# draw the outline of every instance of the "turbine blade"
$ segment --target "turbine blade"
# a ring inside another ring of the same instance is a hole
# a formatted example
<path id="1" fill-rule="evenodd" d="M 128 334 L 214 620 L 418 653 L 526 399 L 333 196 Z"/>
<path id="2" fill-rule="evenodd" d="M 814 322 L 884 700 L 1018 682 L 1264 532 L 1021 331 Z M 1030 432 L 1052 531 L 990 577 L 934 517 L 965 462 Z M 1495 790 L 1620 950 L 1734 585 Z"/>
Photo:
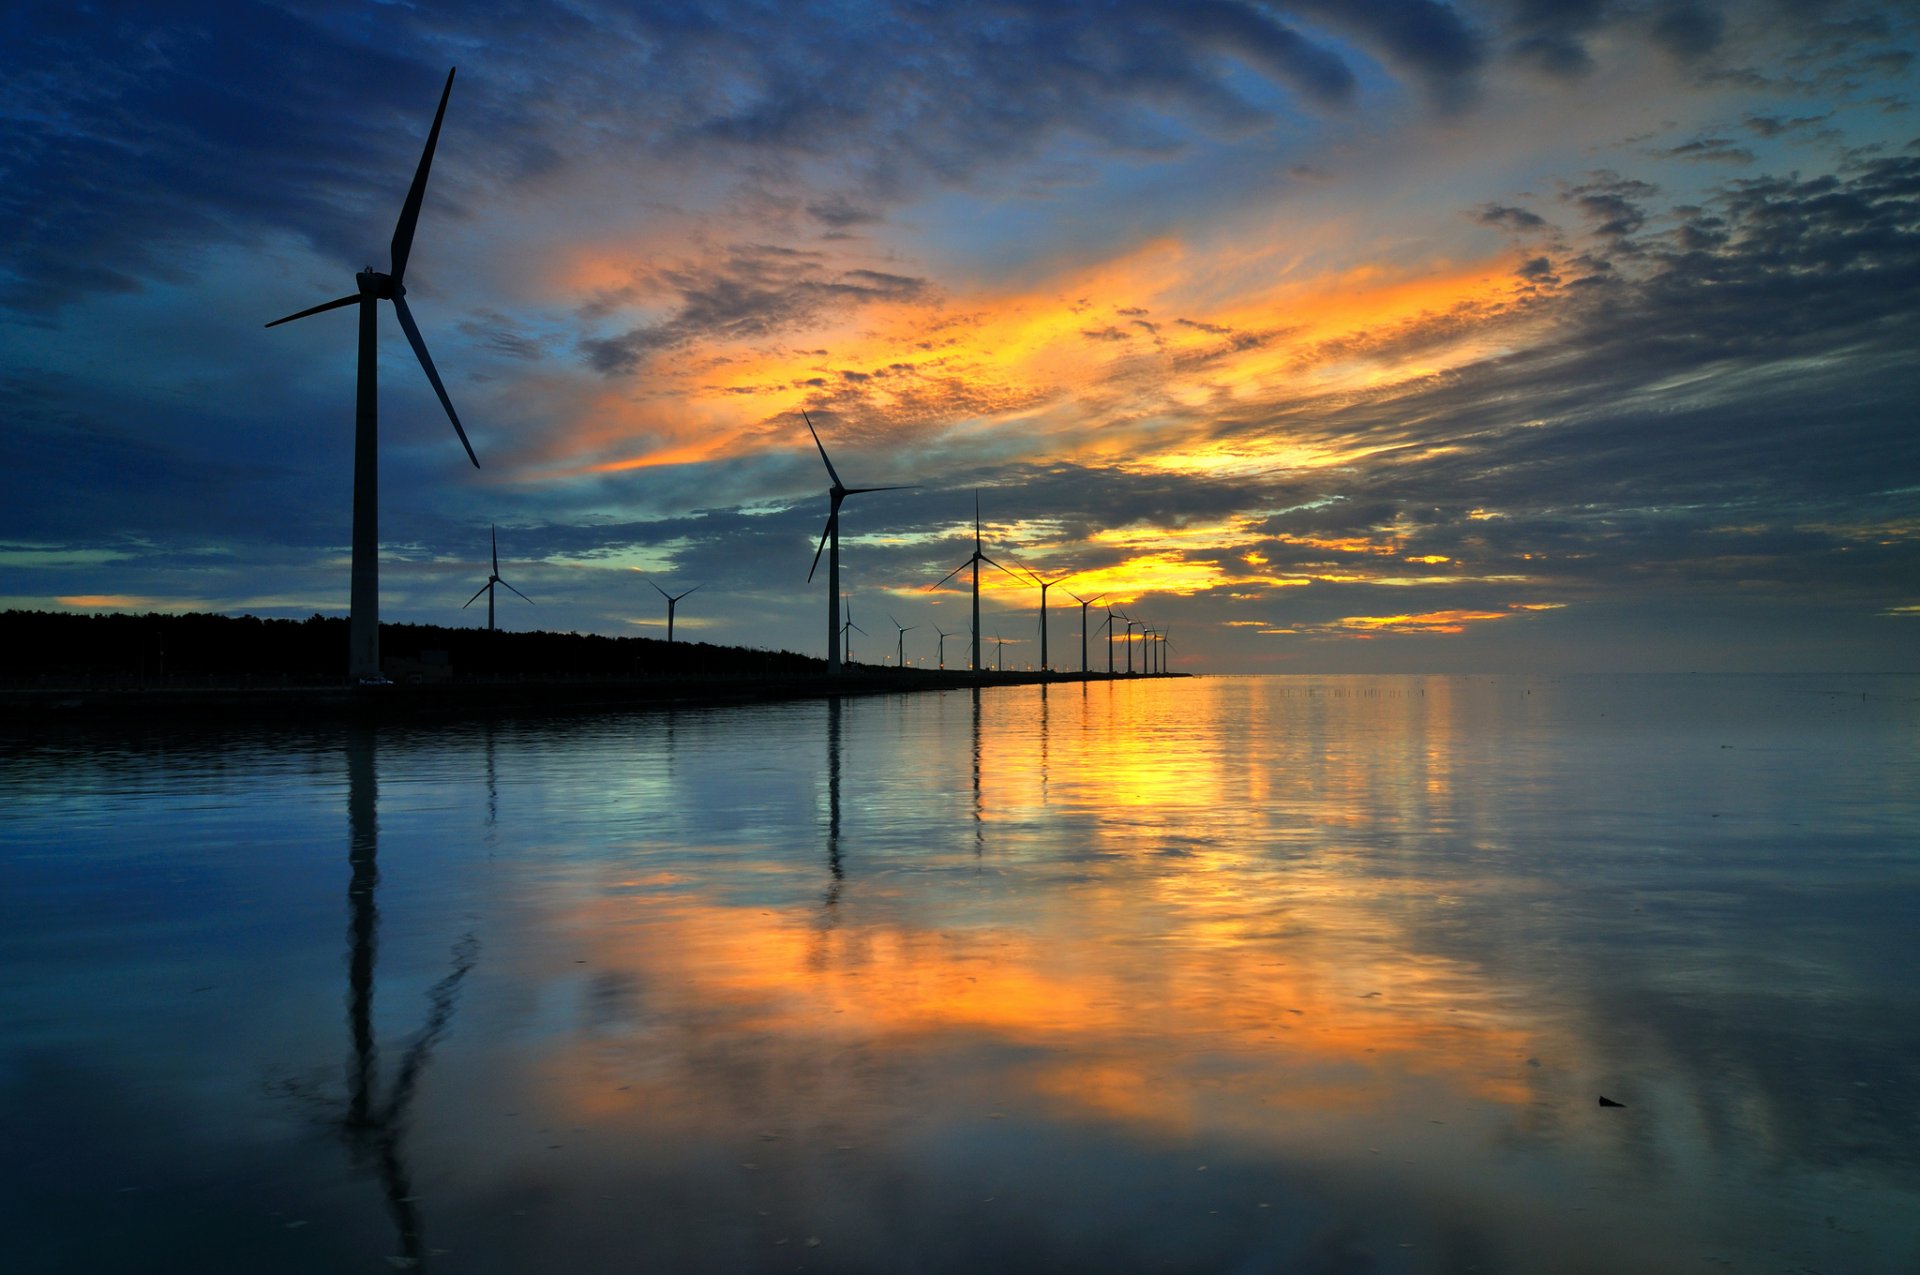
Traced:
<path id="1" fill-rule="evenodd" d="M 392 299 L 401 325 L 427 376 L 438 396 L 475 468 L 479 468 L 479 463 L 434 365 L 403 296 L 397 293 Z"/>
<path id="2" fill-rule="evenodd" d="M 697 591 L 704 586 L 704 582 L 701 584 L 697 585 L 678 596 L 675 601 L 682 599 Z"/>
<path id="3" fill-rule="evenodd" d="M 918 488 L 907 486 L 877 486 L 879 487 L 856 488 L 843 488 L 843 494 L 848 495 L 891 490 L 912 490 Z"/>
<path id="4" fill-rule="evenodd" d="M 498 582 L 524 600 L 528 601 L 530 605 L 534 605 L 531 599 L 522 593 L 509 583 L 502 579 Z"/>
<path id="5" fill-rule="evenodd" d="M 810 583 L 814 575 L 829 535 L 833 528 L 836 514 L 831 513 L 823 530 L 807 579 Z"/>
<path id="6" fill-rule="evenodd" d="M 1000 570 L 1017 580 L 1020 579 L 1015 573 L 1002 566 L 986 555 L 980 553 L 979 558 Z"/>
<path id="7" fill-rule="evenodd" d="M 491 587 L 492 583 L 491 579 L 488 584 L 484 585 L 471 597 L 463 605 L 462 610 L 469 606 Z"/>
<path id="8" fill-rule="evenodd" d="M 664 589 L 648 578 L 646 582 L 665 598 L 667 598 L 671 601 L 671 595 L 668 595 Z"/>
<path id="9" fill-rule="evenodd" d="M 410 253 L 432 161 L 456 69 L 450 69 L 439 105 L 391 242 L 391 277 L 396 286 L 401 282 Z"/>
<path id="10" fill-rule="evenodd" d="M 358 302 L 362 299 L 362 294 L 355 293 L 301 311 L 270 322 L 264 325 L 268 328 Z"/>
<path id="11" fill-rule="evenodd" d="M 822 443 L 806 412 L 802 409 L 803 418 L 807 425 L 835 487 L 845 489 L 826 452 Z"/>
<path id="12" fill-rule="evenodd" d="M 968 562 L 964 562 L 945 575 L 937 582 L 929 587 L 929 591 L 937 589 L 943 584 L 957 575 L 971 563 L 971 558 Z"/>

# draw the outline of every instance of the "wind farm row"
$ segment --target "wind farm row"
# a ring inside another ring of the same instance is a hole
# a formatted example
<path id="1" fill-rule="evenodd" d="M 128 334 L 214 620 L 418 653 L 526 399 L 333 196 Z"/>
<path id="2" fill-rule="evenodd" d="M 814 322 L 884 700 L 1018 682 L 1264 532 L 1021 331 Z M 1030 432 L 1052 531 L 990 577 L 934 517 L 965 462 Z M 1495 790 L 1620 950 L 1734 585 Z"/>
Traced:
<path id="1" fill-rule="evenodd" d="M 390 301 L 406 338 L 475 469 L 481 465 L 406 301 L 405 273 L 412 250 L 433 159 L 456 74 L 451 68 L 390 243 L 390 265 L 385 273 L 368 266 L 355 275 L 356 291 L 269 322 L 271 327 L 351 305 L 358 306 L 358 322 L 348 675 L 355 684 L 383 683 L 379 643 L 378 420 L 378 302 Z M 806 580 L 811 583 L 826 557 L 826 673 L 838 677 L 851 662 L 851 635 L 871 636 L 853 620 L 850 596 L 842 589 L 840 522 L 843 503 L 853 495 L 911 489 L 900 486 L 848 487 L 842 480 L 810 416 L 800 413 L 830 479 L 828 515 Z M 982 566 L 1038 588 L 1038 672 L 1071 673 L 1054 667 L 1049 642 L 1048 591 L 1077 574 L 1070 572 L 1049 579 L 1017 563 L 1009 569 L 985 553 L 979 499 L 976 491 L 972 553 L 927 590 L 933 593 L 970 570 L 971 622 L 968 636 L 968 666 L 975 674 L 987 671 L 980 603 Z M 1108 605 L 1096 633 L 1105 630 L 1106 676 L 1116 676 L 1115 640 L 1124 646 L 1126 675 L 1166 673 L 1168 632 Z M 487 630 L 496 627 L 495 591 L 502 586 L 531 605 L 533 601 L 500 575 L 497 529 L 491 529 L 491 569 L 484 583 L 461 608 L 487 595 Z M 937 666 L 946 668 L 944 641 L 959 635 L 922 624 L 904 625 L 889 615 L 896 628 L 895 664 L 907 668 L 906 634 L 927 626 L 937 635 Z M 1100 676 L 1090 663 L 1088 612 L 1105 594 L 1083 598 L 1065 589 L 1081 609 L 1079 676 Z M 648 579 L 667 603 L 667 641 L 672 643 L 678 604 L 706 583 L 675 593 Z M 1003 667 L 1006 639 L 995 633 L 994 668 Z"/>

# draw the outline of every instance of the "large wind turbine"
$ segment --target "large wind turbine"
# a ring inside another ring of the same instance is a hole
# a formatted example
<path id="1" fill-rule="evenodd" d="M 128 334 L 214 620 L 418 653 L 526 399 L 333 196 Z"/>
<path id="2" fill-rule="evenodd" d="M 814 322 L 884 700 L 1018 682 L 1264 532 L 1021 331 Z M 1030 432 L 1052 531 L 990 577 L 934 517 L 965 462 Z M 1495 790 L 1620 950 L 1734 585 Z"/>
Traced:
<path id="1" fill-rule="evenodd" d="M 858 488 L 848 488 L 842 482 L 832 464 L 804 408 L 802 414 L 832 481 L 829 491 L 830 511 L 808 578 L 809 583 L 817 569 L 822 550 L 829 550 L 829 572 L 827 596 L 828 640 L 827 669 L 830 676 L 841 670 L 841 625 L 834 603 L 839 597 L 839 510 L 846 496 L 879 491 L 905 489 L 897 486 Z"/>
<path id="2" fill-rule="evenodd" d="M 940 629 L 936 626 L 936 632 L 939 638 L 937 659 L 939 668 L 944 670 L 944 640 L 948 637 L 955 635 Z"/>
<path id="3" fill-rule="evenodd" d="M 1051 672 L 1048 642 L 1047 590 L 1075 574 L 1071 572 L 1067 575 L 1050 581 L 1042 579 L 1039 574 L 1028 568 L 1023 568 L 1040 588 L 1041 596 L 1039 618 L 1040 644 L 1040 665 L 1042 673 Z"/>
<path id="4" fill-rule="evenodd" d="M 390 246 L 390 271 L 382 274 L 369 267 L 356 274 L 357 292 L 272 321 L 269 327 L 349 305 L 360 306 L 359 319 L 349 637 L 349 676 L 357 682 L 379 680 L 378 597 L 377 301 L 391 300 L 399 323 L 476 469 L 477 459 L 405 301 L 403 279 L 454 74 L 451 69 Z"/>
<path id="5" fill-rule="evenodd" d="M 463 605 L 462 610 L 473 603 L 484 592 L 488 598 L 488 631 L 492 633 L 495 629 L 495 608 L 494 589 L 496 585 L 504 586 L 533 605 L 531 600 L 509 583 L 500 577 L 497 550 L 497 528 L 490 528 L 492 535 L 492 569 L 486 583 Z"/>
<path id="6" fill-rule="evenodd" d="M 913 631 L 919 626 L 901 626 L 897 620 L 889 614 L 889 620 L 894 623 L 898 631 L 897 636 L 897 663 L 898 667 L 904 668 L 904 632 Z"/>
<path id="7" fill-rule="evenodd" d="M 1068 591 L 1070 597 L 1074 598 L 1081 611 L 1081 632 L 1082 674 L 1084 679 L 1089 674 L 1088 647 L 1087 610 L 1091 604 L 1100 600 L 1105 594 L 1099 594 L 1087 599 L 1081 599 L 1078 595 Z"/>
<path id="8" fill-rule="evenodd" d="M 981 533 L 978 494 L 976 490 L 976 511 L 974 549 L 970 558 L 942 577 L 930 590 L 938 588 L 968 566 L 972 566 L 972 605 L 971 668 L 976 673 L 983 671 L 981 660 L 979 610 L 979 564 L 983 561 L 1010 576 L 1014 574 L 984 554 L 981 548 Z"/>
<path id="9" fill-rule="evenodd" d="M 670 595 L 656 583 L 649 579 L 648 583 L 668 601 L 668 627 L 667 640 L 670 645 L 673 641 L 675 607 L 678 601 L 704 586 L 704 582 L 678 595 Z"/>

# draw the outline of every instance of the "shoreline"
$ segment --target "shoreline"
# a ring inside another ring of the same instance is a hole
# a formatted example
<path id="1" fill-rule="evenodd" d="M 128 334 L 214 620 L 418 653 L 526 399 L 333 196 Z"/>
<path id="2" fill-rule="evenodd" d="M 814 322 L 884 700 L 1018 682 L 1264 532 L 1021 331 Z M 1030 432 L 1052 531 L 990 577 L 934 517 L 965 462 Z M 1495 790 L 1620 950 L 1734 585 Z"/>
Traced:
<path id="1" fill-rule="evenodd" d="M 729 705 L 947 690 L 1062 684 L 1121 683 L 1193 677 L 1187 673 L 1104 674 L 866 669 L 832 678 L 820 675 L 528 679 L 372 686 L 252 684 L 245 680 L 194 686 L 0 687 L 0 729 L 53 725 L 141 721 L 160 724 L 290 717 L 302 722 L 322 720 L 413 721 L 481 716 L 616 711 L 653 707 Z"/>

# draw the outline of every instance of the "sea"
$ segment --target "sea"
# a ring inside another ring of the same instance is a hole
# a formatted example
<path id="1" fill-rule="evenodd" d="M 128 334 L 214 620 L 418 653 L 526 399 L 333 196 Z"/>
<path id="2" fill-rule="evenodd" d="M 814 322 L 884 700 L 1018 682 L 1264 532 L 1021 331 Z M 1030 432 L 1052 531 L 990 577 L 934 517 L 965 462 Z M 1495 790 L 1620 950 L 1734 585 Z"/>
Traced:
<path id="1" fill-rule="evenodd" d="M 1778 1272 L 1920 1272 L 1920 675 L 1514 677 L 1204 676 L 402 726 L 173 724 L 8 733 L 0 748 L 0 1263 L 9 1272 L 1247 1272 Z"/>

